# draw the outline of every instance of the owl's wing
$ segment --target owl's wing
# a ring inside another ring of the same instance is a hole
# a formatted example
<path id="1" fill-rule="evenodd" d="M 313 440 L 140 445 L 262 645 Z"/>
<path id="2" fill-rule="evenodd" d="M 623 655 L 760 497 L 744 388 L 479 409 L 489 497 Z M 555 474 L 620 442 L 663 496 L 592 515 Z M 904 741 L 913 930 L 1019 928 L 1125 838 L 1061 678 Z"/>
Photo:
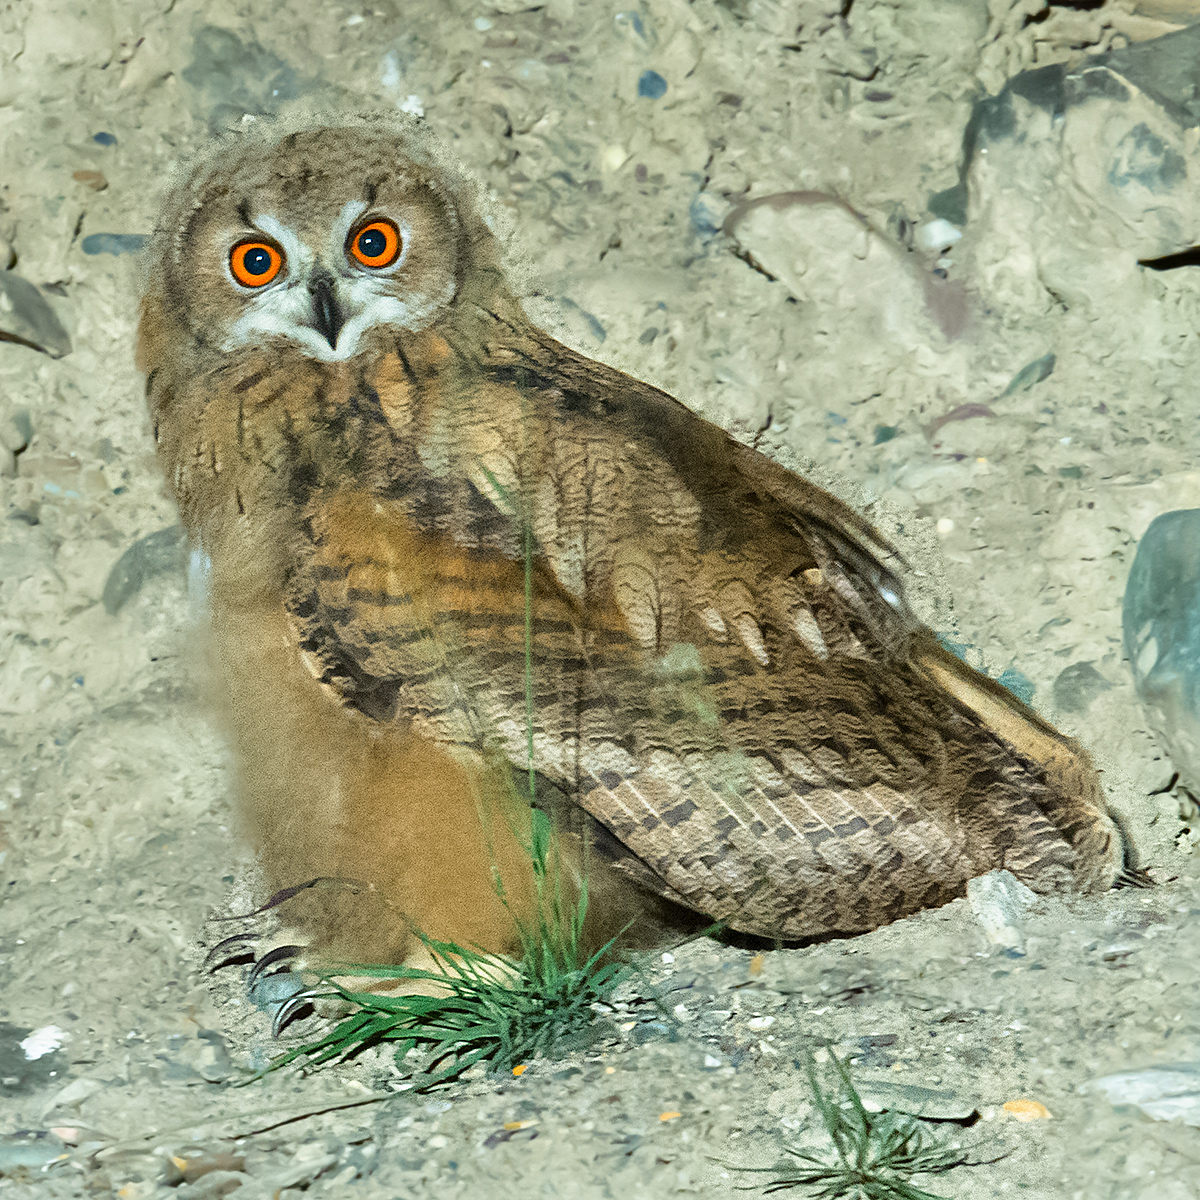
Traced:
<path id="1" fill-rule="evenodd" d="M 424 376 L 410 353 L 392 391 L 377 382 L 380 402 L 395 432 L 394 477 L 382 488 L 325 499 L 308 520 L 312 545 L 292 584 L 291 612 L 315 674 L 368 717 L 409 721 L 422 735 L 533 766 L 616 836 L 658 891 L 743 930 L 784 938 L 867 928 L 960 894 L 967 878 L 996 866 L 1069 882 L 1075 857 L 1043 771 L 996 736 L 917 662 L 941 654 L 909 612 L 886 546 L 863 520 L 836 499 L 733 440 L 664 394 L 540 337 L 506 338 L 449 386 L 445 366 Z"/>

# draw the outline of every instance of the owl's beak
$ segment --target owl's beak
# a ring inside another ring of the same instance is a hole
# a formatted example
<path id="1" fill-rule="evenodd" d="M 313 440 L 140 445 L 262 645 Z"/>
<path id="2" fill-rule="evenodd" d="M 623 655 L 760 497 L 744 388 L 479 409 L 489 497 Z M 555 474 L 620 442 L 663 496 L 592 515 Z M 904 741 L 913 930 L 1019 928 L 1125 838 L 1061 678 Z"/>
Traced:
<path id="1" fill-rule="evenodd" d="M 312 326 L 325 338 L 332 350 L 336 348 L 339 333 L 345 323 L 345 318 L 338 303 L 335 280 L 329 272 L 321 271 L 314 274 L 309 283 L 309 289 L 313 304 Z"/>

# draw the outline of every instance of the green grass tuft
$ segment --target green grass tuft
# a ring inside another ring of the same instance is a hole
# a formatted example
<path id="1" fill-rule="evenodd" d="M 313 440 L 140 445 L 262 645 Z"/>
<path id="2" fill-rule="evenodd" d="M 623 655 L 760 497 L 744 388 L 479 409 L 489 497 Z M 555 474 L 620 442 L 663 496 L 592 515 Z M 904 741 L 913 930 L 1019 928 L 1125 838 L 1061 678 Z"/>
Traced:
<path id="1" fill-rule="evenodd" d="M 276 1070 L 302 1057 L 310 1068 L 351 1057 L 371 1045 L 394 1044 L 396 1065 L 411 1075 L 406 1057 L 412 1049 L 426 1053 L 418 1091 L 455 1079 L 478 1061 L 501 1072 L 585 1041 L 596 1016 L 593 1005 L 605 1003 L 629 971 L 625 964 L 605 960 L 611 943 L 580 962 L 576 942 L 557 954 L 547 942 L 526 945 L 520 962 L 421 937 L 436 965 L 434 970 L 371 966 L 352 968 L 357 974 L 433 983 L 448 994 L 387 996 L 351 991 L 325 976 L 321 986 L 293 999 L 341 998 L 357 1009 L 321 1038 L 274 1058 L 267 1070 Z"/>
<path id="2" fill-rule="evenodd" d="M 799 1187 L 808 1188 L 812 1196 L 832 1200 L 945 1200 L 910 1183 L 916 1173 L 940 1174 L 969 1163 L 964 1151 L 941 1143 L 913 1117 L 889 1112 L 867 1113 L 844 1061 L 833 1056 L 838 1078 L 833 1088 L 825 1090 L 810 1056 L 806 1066 L 814 1104 L 834 1145 L 834 1156 L 821 1156 L 784 1146 L 785 1150 L 796 1162 L 773 1168 L 752 1168 L 778 1175 L 763 1189 L 768 1193 Z"/>

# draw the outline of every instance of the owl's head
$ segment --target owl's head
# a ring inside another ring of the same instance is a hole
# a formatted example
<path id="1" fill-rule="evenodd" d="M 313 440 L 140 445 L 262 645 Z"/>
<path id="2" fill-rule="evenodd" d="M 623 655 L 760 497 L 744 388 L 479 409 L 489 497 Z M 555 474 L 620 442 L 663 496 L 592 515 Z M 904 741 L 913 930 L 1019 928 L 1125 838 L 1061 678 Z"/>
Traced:
<path id="1" fill-rule="evenodd" d="M 358 118 L 345 123 L 288 130 L 254 127 L 215 146 L 194 168 L 166 202 L 156 237 L 152 286 L 165 305 L 188 327 L 198 345 L 223 354 L 282 342 L 309 357 L 329 362 L 347 360 L 393 331 L 417 331 L 432 324 L 460 299 L 465 282 L 482 274 L 498 276 L 496 246 L 467 184 L 419 126 L 396 118 Z"/>

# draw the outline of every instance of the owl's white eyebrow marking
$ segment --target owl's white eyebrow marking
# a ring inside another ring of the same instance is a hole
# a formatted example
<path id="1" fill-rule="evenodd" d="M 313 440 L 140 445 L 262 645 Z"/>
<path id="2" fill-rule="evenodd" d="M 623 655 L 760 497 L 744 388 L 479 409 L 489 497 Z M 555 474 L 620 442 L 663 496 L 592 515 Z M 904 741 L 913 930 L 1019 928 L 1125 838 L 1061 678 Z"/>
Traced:
<path id="1" fill-rule="evenodd" d="M 340 254 L 350 228 L 369 207 L 365 201 L 349 201 L 343 207 L 333 230 L 334 243 Z"/>
<path id="2" fill-rule="evenodd" d="M 269 214 L 259 214 L 254 221 L 255 226 L 276 240 L 283 249 L 287 258 L 288 275 L 293 276 L 302 270 L 307 271 L 313 264 L 315 256 L 310 248 L 301 241 L 291 229 Z"/>

